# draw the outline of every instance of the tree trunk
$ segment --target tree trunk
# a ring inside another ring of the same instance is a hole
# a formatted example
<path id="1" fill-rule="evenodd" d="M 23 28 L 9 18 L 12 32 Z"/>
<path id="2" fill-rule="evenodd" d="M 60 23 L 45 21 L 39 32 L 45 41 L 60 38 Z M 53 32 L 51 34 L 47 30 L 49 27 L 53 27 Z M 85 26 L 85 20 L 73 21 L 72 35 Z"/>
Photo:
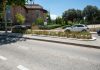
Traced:
<path id="1" fill-rule="evenodd" d="M 6 4 L 7 0 L 3 0 L 3 16 L 5 24 L 5 33 L 7 33 L 7 25 L 6 14 Z"/>

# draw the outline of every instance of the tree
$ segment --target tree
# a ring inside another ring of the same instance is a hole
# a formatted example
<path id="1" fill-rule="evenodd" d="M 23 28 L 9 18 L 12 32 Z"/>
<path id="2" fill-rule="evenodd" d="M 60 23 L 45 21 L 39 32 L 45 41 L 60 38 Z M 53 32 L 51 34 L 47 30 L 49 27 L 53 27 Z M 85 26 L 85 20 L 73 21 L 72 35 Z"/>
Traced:
<path id="1" fill-rule="evenodd" d="M 99 11 L 97 7 L 95 6 L 93 6 L 89 5 L 85 7 L 83 11 L 83 16 L 86 17 L 86 21 L 90 22 L 88 23 L 91 24 L 95 23 L 96 20 L 99 16 Z"/>
<path id="2" fill-rule="evenodd" d="M 63 25 L 64 23 L 62 18 L 61 17 L 57 17 L 55 21 L 57 25 L 58 24 Z"/>
<path id="3" fill-rule="evenodd" d="M 70 21 L 74 22 L 74 20 L 76 17 L 77 16 L 76 11 L 75 9 L 70 9 L 66 11 L 65 11 L 63 15 L 63 17 L 66 17 L 64 18 Z"/>
<path id="4" fill-rule="evenodd" d="M 82 11 L 77 9 L 78 10 L 72 9 L 70 9 L 66 11 L 62 14 L 64 15 L 62 16 L 66 23 L 67 20 L 67 22 L 70 21 L 73 23 L 74 22 L 78 22 L 76 21 L 80 22 L 81 19 L 82 21 Z"/>
<path id="5" fill-rule="evenodd" d="M 2 0 L 3 10 L 3 14 L 5 14 L 6 5 L 13 5 L 11 6 L 16 5 L 21 5 L 21 6 L 25 4 L 28 0 Z"/>
<path id="6" fill-rule="evenodd" d="M 46 15 L 47 18 L 46 19 L 48 23 L 52 23 L 51 22 L 50 12 L 49 11 Z"/>
<path id="7" fill-rule="evenodd" d="M 22 24 L 25 22 L 25 18 L 22 14 L 18 13 L 15 15 L 17 23 Z"/>
<path id="8" fill-rule="evenodd" d="M 36 23 L 38 25 L 44 25 L 44 20 L 41 18 L 37 18 Z"/>
<path id="9" fill-rule="evenodd" d="M 3 17 L 2 10 L 3 12 L 2 4 L 2 0 L 0 0 L 0 21 L 1 23 Z"/>
<path id="10" fill-rule="evenodd" d="M 79 22 L 83 19 L 82 11 L 78 9 L 76 11 L 77 16 L 76 17 L 76 21 Z"/>
<path id="11" fill-rule="evenodd" d="M 4 0 L 0 1 L 1 3 L 2 1 L 3 12 L 3 16 L 5 23 L 5 29 L 6 27 L 5 31 L 7 32 L 7 27 L 6 14 L 6 5 L 13 5 L 11 6 L 16 5 L 23 5 L 29 0 Z"/>

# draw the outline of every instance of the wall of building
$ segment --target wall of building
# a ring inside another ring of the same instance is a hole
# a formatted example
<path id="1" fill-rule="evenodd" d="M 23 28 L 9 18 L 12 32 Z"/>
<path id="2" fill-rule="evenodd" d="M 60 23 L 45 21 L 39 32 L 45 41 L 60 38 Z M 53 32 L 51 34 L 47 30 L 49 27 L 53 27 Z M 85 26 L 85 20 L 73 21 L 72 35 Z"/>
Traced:
<path id="1" fill-rule="evenodd" d="M 36 19 L 41 17 L 42 18 L 45 20 L 46 16 L 45 18 L 45 12 L 41 9 L 27 9 L 23 7 L 19 6 L 13 6 L 11 9 L 11 14 L 12 20 L 15 24 L 16 22 L 15 15 L 18 13 L 22 14 L 26 19 L 26 21 L 25 22 L 29 24 L 33 23 L 37 20 Z"/>
<path id="2" fill-rule="evenodd" d="M 22 14 L 26 19 L 26 9 L 20 6 L 14 6 L 11 8 L 11 12 L 12 20 L 15 24 L 16 22 L 15 14 L 16 15 L 18 13 Z"/>

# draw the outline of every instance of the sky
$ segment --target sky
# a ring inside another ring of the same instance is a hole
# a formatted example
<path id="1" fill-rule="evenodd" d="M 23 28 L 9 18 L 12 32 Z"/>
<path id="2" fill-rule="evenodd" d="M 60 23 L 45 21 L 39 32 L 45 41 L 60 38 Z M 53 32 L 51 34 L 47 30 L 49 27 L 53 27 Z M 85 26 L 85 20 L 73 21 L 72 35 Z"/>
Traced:
<path id="1" fill-rule="evenodd" d="M 45 9 L 49 11 L 50 11 L 50 16 L 51 14 L 52 19 L 54 19 L 58 16 L 61 16 L 64 11 L 69 9 L 76 8 L 74 9 L 79 9 L 83 10 L 85 6 L 86 8 L 87 5 L 91 5 L 96 6 L 100 9 L 100 0 L 34 0 L 35 3 L 38 4 L 42 5 L 44 8 Z"/>

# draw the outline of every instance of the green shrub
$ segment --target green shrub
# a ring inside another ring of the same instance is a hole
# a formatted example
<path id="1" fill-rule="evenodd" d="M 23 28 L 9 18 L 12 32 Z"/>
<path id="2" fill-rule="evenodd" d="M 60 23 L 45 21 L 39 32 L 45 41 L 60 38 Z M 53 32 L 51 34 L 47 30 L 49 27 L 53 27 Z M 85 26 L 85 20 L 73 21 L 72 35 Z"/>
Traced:
<path id="1" fill-rule="evenodd" d="M 25 18 L 22 14 L 18 13 L 15 15 L 17 23 L 22 24 L 25 22 Z"/>
<path id="2" fill-rule="evenodd" d="M 44 25 L 44 20 L 41 18 L 37 18 L 36 20 L 36 24 L 39 25 Z"/>
<path id="3" fill-rule="evenodd" d="M 50 33 L 50 36 L 57 36 L 57 33 L 53 31 L 50 31 L 49 35 Z"/>
<path id="4" fill-rule="evenodd" d="M 72 25 L 66 25 L 61 28 L 65 29 L 66 27 L 70 27 Z"/>
<path id="5" fill-rule="evenodd" d="M 58 24 L 55 24 L 51 25 L 47 25 L 38 27 L 41 29 L 49 29 L 47 30 L 54 29 L 62 26 Z"/>
<path id="6" fill-rule="evenodd" d="M 25 32 L 25 34 L 31 34 L 32 33 L 31 29 L 27 29 Z"/>
<path id="7" fill-rule="evenodd" d="M 91 39 L 91 34 L 88 32 L 63 32 L 59 31 L 61 32 L 49 31 L 33 31 L 33 34 L 42 35 L 44 35 L 54 36 L 63 37 L 72 38 L 85 39 Z"/>

